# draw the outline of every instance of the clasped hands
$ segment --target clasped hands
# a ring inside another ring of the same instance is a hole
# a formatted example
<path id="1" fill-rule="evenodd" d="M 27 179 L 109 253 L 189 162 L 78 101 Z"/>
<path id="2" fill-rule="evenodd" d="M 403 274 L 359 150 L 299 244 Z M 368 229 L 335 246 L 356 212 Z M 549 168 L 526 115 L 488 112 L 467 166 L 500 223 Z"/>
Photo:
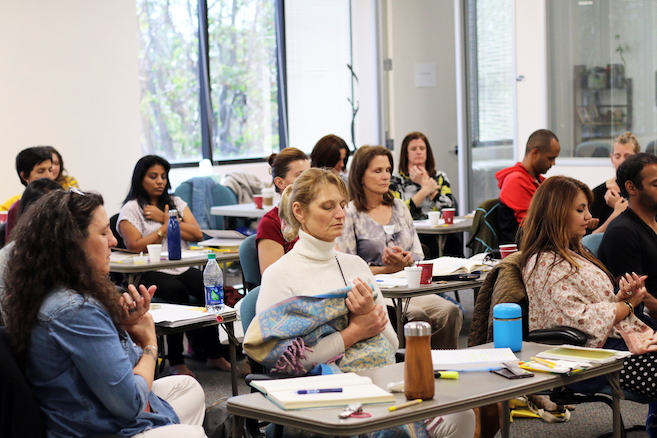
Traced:
<path id="1" fill-rule="evenodd" d="M 428 174 L 425 168 L 416 165 L 409 167 L 409 176 L 412 181 L 422 186 L 422 190 L 424 191 L 426 195 L 433 199 L 437 193 L 439 187 L 437 182 L 432 178 Z"/>
<path id="2" fill-rule="evenodd" d="M 412 266 L 414 261 L 412 255 L 411 251 L 403 251 L 401 247 L 397 246 L 390 247 L 385 247 L 382 257 L 382 260 L 385 265 L 396 269 L 393 272 L 401 271 L 404 267 Z"/>
<path id="3" fill-rule="evenodd" d="M 627 300 L 635 307 L 643 301 L 647 291 L 645 287 L 645 281 L 648 277 L 646 275 L 640 276 L 633 272 L 632 274 L 627 273 L 619 278 L 619 291 L 617 295 L 619 301 Z"/>

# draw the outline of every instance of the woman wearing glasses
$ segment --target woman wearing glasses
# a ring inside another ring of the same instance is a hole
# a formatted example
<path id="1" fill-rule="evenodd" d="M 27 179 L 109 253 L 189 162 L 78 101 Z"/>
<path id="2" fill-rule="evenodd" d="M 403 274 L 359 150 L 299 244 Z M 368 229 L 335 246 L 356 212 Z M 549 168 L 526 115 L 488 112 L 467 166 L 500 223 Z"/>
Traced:
<path id="1" fill-rule="evenodd" d="M 393 165 L 393 158 L 390 151 L 380 146 L 362 146 L 355 152 L 349 176 L 349 192 L 352 199 L 347 208 L 343 234 L 339 239 L 339 249 L 344 252 L 358 255 L 368 263 L 373 274 L 398 272 L 424 258 L 421 245 L 409 211 L 404 202 L 394 196 L 389 187 Z M 457 305 L 437 295 L 427 295 L 411 298 L 407 316 L 409 320 L 421 320 L 429 322 L 433 329 L 432 348 L 458 348 L 458 336 L 462 326 L 463 316 Z"/>
<path id="2" fill-rule="evenodd" d="M 189 376 L 174 376 L 153 380 L 157 359 L 157 343 L 153 319 L 148 312 L 150 299 L 155 289 L 141 286 L 139 292 L 132 286 L 121 297 L 108 277 L 111 248 L 116 244 L 101 197 L 97 194 L 55 190 L 39 198 L 26 212 L 14 230 L 14 246 L 9 254 L 3 307 L 6 311 L 6 327 L 15 356 L 26 366 L 26 377 L 41 408 L 49 438 L 111 434 L 142 437 L 205 437 L 202 425 L 205 408 L 204 392 L 198 382 Z"/>

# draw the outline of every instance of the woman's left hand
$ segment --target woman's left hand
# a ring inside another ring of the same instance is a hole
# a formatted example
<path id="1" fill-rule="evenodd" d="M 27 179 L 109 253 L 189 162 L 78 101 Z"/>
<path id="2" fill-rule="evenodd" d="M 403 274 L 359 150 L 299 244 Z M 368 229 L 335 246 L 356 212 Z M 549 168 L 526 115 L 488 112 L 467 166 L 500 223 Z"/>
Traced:
<path id="1" fill-rule="evenodd" d="M 347 307 L 351 313 L 358 315 L 363 315 L 371 312 L 374 308 L 373 292 L 370 286 L 359 278 L 357 278 L 353 281 L 354 285 L 351 290 L 347 293 L 347 297 L 345 300 Z"/>
<path id="2" fill-rule="evenodd" d="M 619 291 L 617 296 L 620 301 L 624 300 L 628 300 L 634 305 L 639 304 L 642 300 L 641 296 L 645 290 L 645 281 L 648 277 L 646 275 L 640 276 L 635 273 L 630 274 L 628 273 L 619 278 Z"/>
<path id="3" fill-rule="evenodd" d="M 155 292 L 157 287 L 154 284 L 147 289 L 144 285 L 139 285 L 139 293 L 133 284 L 128 286 L 128 292 L 123 293 L 120 299 L 120 302 L 122 310 L 121 321 L 124 326 L 134 325 L 139 323 L 144 314 L 149 311 L 151 299 Z"/>
<path id="4" fill-rule="evenodd" d="M 146 218 L 163 224 L 168 220 L 168 217 L 165 217 L 165 213 L 156 206 L 150 205 L 144 206 L 144 214 Z"/>

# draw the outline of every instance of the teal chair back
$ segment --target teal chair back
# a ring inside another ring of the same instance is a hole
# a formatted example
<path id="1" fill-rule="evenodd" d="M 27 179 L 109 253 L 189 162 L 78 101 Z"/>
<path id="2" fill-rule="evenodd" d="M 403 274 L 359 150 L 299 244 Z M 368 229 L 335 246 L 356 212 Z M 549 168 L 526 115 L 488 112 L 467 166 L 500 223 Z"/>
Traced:
<path id="1" fill-rule="evenodd" d="M 244 277 L 245 287 L 250 290 L 261 284 L 261 275 L 256 244 L 256 235 L 251 235 L 242 242 L 239 249 L 240 263 Z"/>
<path id="2" fill-rule="evenodd" d="M 259 294 L 260 286 L 258 286 L 248 292 L 241 301 L 240 308 L 240 315 L 243 329 L 245 334 L 251 322 L 255 318 L 256 312 L 256 305 L 257 299 Z"/>
<path id="3" fill-rule="evenodd" d="M 582 245 L 589 249 L 593 255 L 597 258 L 599 249 L 602 239 L 604 235 L 603 233 L 598 233 L 594 234 L 590 234 L 585 236 L 580 240 Z"/>
<path id="4" fill-rule="evenodd" d="M 212 186 L 212 206 L 232 205 L 237 204 L 237 198 L 234 192 L 229 188 L 220 184 L 216 183 Z M 189 180 L 183 182 L 175 190 L 175 195 L 179 197 L 187 203 L 193 214 L 197 217 L 200 216 L 198 212 L 193 211 L 192 206 L 192 197 L 193 185 Z M 216 229 L 225 229 L 224 224 L 224 216 L 214 216 L 216 225 Z M 233 229 L 244 225 L 243 220 L 241 220 L 228 227 Z"/>

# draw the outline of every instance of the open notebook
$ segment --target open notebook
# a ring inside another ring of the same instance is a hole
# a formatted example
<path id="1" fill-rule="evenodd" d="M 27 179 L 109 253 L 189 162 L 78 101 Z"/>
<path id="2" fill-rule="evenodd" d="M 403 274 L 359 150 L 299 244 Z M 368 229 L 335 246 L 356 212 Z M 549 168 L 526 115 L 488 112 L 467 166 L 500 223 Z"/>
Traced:
<path id="1" fill-rule="evenodd" d="M 200 307 L 165 303 L 152 303 L 150 312 L 157 326 L 173 328 L 205 321 L 213 321 L 220 317 L 225 318 L 234 316 L 236 312 L 233 308 L 226 306 L 223 312 L 219 314 L 208 313 L 204 307 Z"/>
<path id="2" fill-rule="evenodd" d="M 352 373 L 336 374 L 284 379 L 253 381 L 249 384 L 261 392 L 274 403 L 283 409 L 296 409 L 343 406 L 356 402 L 364 404 L 395 402 L 392 394 L 372 383 L 371 379 Z M 343 392 L 316 393 L 312 394 L 299 394 L 298 390 L 317 390 L 330 388 L 341 388 Z"/>

